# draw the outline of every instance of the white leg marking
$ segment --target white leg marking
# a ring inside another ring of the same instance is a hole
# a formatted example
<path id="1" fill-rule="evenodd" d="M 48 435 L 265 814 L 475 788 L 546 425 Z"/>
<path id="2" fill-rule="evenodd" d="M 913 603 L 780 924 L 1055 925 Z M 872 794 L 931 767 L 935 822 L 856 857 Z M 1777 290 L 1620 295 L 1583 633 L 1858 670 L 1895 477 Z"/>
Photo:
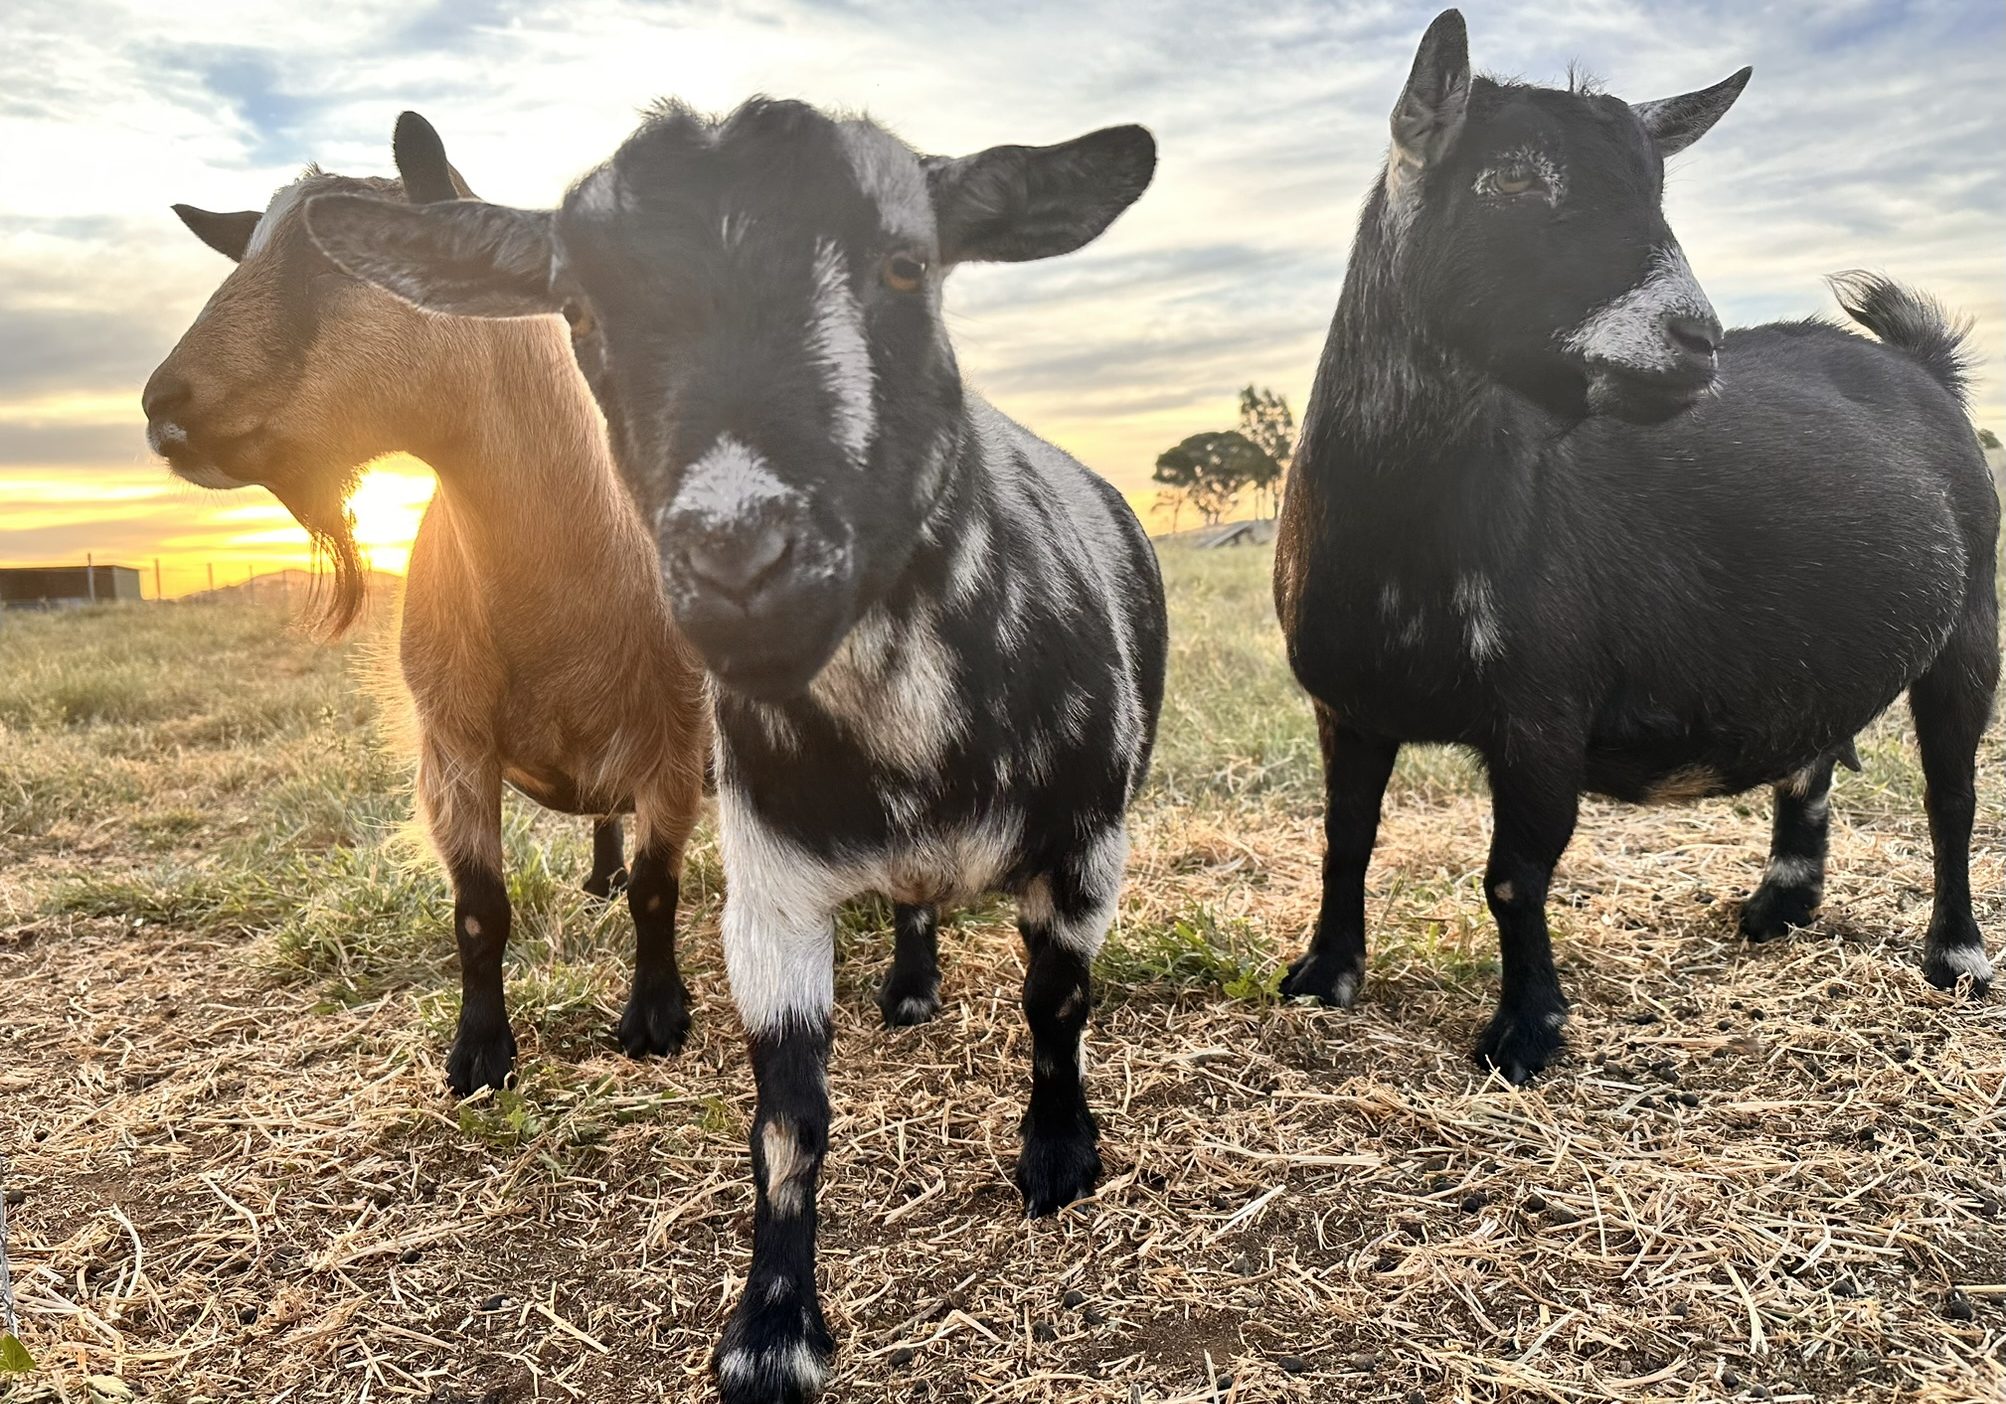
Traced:
<path id="1" fill-rule="evenodd" d="M 1766 878 L 1779 886 L 1790 887 L 1818 886 L 1822 875 L 1822 865 L 1818 860 L 1808 857 L 1791 855 L 1772 859 L 1767 868 Z"/>
<path id="2" fill-rule="evenodd" d="M 763 1130 L 761 1143 L 765 1162 L 765 1186 L 772 1214 L 779 1217 L 796 1217 L 805 1206 L 806 1188 L 803 1182 L 810 1169 L 810 1160 L 800 1146 L 791 1126 L 783 1120 L 776 1119 L 767 1123 Z"/>
<path id="3" fill-rule="evenodd" d="M 763 825 L 734 786 L 721 786 L 718 801 L 720 847 L 728 883 L 721 931 L 732 995 L 749 1034 L 773 1034 L 789 1024 L 819 1026 L 833 1006 L 833 915 L 838 904 L 858 890 L 844 878 Z"/>

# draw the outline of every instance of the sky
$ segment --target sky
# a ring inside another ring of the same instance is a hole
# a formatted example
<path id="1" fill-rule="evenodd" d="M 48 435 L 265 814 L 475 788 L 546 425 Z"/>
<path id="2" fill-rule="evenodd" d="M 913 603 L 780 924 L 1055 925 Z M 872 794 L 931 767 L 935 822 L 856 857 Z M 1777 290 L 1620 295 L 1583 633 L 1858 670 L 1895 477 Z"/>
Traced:
<path id="1" fill-rule="evenodd" d="M 167 207 L 259 208 L 310 159 L 343 174 L 391 174 L 388 134 L 400 109 L 423 110 L 483 197 L 545 207 L 632 130 L 640 107 L 665 94 L 720 111 L 759 91 L 869 112 L 922 150 L 958 155 L 997 143 L 1051 143 L 1114 122 L 1148 124 L 1161 150 L 1155 185 L 1105 236 L 1079 253 L 1044 263 L 962 268 L 948 282 L 949 322 L 964 371 L 994 402 L 1145 501 L 1156 454 L 1193 432 L 1232 426 L 1241 384 L 1272 385 L 1300 411 L 1339 287 L 1359 205 L 1385 154 L 1387 116 L 1435 3 L 1169 0 L 1153 3 L 783 0 L 623 3 L 619 0 L 349 0 L 339 5 L 8 0 L 0 19 L 0 564 L 95 559 L 161 568 L 168 595 L 306 561 L 306 537 L 261 489 L 213 493 L 174 481 L 145 448 L 138 391 L 229 267 L 182 228 Z M 1808 6 L 1722 0 L 1472 0 L 1463 6 L 1479 71 L 1557 81 L 1575 61 L 1634 101 L 1690 91 L 1752 63 L 1754 81 L 1718 128 L 1671 164 L 1666 213 L 1716 306 L 1729 325 L 1832 311 L 1822 275 L 1854 266 L 1886 270 L 1978 319 L 1977 421 L 2006 432 L 2006 7 L 1993 0 L 1908 4 L 1847 0 Z M 356 505 L 362 541 L 378 568 L 399 569 L 432 480 L 416 460 L 392 459 L 369 474 Z"/>

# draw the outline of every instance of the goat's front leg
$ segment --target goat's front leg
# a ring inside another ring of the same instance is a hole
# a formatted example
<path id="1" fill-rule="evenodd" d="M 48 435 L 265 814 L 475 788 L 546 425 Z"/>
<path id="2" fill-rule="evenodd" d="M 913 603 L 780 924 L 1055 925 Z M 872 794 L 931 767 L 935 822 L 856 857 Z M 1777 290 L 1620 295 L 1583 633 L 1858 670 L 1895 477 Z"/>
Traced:
<path id="1" fill-rule="evenodd" d="M 1283 998 L 1310 997 L 1331 1005 L 1350 1007 L 1363 983 L 1367 955 L 1364 922 L 1366 872 L 1376 839 L 1383 797 L 1400 743 L 1359 732 L 1343 724 L 1320 702 L 1315 708 L 1325 779 L 1326 807 L 1321 909 L 1308 950 L 1290 966 L 1279 988 Z"/>
<path id="2" fill-rule="evenodd" d="M 1033 881 L 1018 898 L 1019 929 L 1028 954 L 1022 1006 L 1032 1037 L 1032 1083 L 1016 1177 L 1030 1215 L 1045 1216 L 1090 1193 L 1101 1172 L 1098 1126 L 1085 1098 L 1084 1037 L 1092 1000 L 1089 970 L 1115 915 L 1128 846 L 1125 831 L 1116 827 L 1084 846 L 1057 871 Z"/>
<path id="3" fill-rule="evenodd" d="M 1516 1084 L 1530 1080 L 1560 1050 L 1567 1007 L 1553 962 L 1545 906 L 1552 872 L 1570 839 L 1576 822 L 1579 782 L 1584 759 L 1579 749 L 1537 744 L 1521 737 L 1487 755 L 1494 810 L 1494 836 L 1485 878 L 1488 902 L 1500 933 L 1502 973 L 1500 1007 L 1478 1041 L 1477 1054 Z"/>
<path id="4" fill-rule="evenodd" d="M 517 1049 L 507 1015 L 503 982 L 503 957 L 510 932 L 511 912 L 502 871 L 499 766 L 463 760 L 428 743 L 421 751 L 417 786 L 423 819 L 447 867 L 454 895 L 454 933 L 461 974 L 462 1000 L 455 1039 L 447 1059 L 446 1075 L 449 1088 L 460 1097 L 484 1087 L 502 1089 L 511 1073 Z"/>
<path id="5" fill-rule="evenodd" d="M 895 947 L 893 963 L 874 995 L 887 1027 L 902 1027 L 920 1024 L 932 1018 L 939 1011 L 938 912 L 935 906 L 898 904 L 894 908 Z"/>
<path id="6" fill-rule="evenodd" d="M 816 1189 L 828 1139 L 829 1108 L 826 1072 L 833 998 L 833 905 L 773 901 L 773 892 L 754 890 L 766 873 L 732 862 L 729 816 L 724 820 L 728 884 L 722 933 L 733 996 L 746 1027 L 758 1099 L 750 1139 L 756 1193 L 752 1260 L 745 1287 L 727 1322 L 714 1362 L 725 1404 L 798 1404 L 820 1392 L 834 1348 L 824 1321 L 815 1283 Z"/>

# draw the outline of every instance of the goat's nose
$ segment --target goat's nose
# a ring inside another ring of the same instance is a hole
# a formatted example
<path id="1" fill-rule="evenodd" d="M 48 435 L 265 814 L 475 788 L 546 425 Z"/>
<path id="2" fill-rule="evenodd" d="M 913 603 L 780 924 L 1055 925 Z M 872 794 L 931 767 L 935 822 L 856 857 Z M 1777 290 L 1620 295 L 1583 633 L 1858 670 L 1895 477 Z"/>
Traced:
<path id="1" fill-rule="evenodd" d="M 1710 314 L 1682 314 L 1667 315 L 1662 325 L 1667 341 L 1683 359 L 1696 362 L 1710 362 L 1717 353 L 1722 337 L 1722 330 L 1718 319 Z"/>
<path id="2" fill-rule="evenodd" d="M 706 586 L 744 604 L 777 574 L 793 546 L 792 532 L 782 524 L 767 522 L 720 534 L 707 534 L 685 544 L 682 554 L 689 573 Z"/>
<path id="3" fill-rule="evenodd" d="M 156 372 L 147 382 L 142 395 L 142 408 L 148 420 L 153 422 L 172 417 L 187 406 L 194 392 L 189 382 L 178 374 L 162 370 Z"/>

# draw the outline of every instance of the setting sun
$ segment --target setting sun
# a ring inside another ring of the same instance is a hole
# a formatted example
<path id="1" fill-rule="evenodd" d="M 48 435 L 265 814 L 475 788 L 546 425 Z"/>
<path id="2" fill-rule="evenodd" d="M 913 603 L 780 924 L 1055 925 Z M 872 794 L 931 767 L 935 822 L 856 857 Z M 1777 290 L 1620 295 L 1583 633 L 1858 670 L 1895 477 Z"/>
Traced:
<path id="1" fill-rule="evenodd" d="M 401 573 L 406 569 L 411 545 L 436 484 L 431 472 L 419 461 L 401 453 L 378 461 L 365 473 L 351 499 L 357 541 L 370 565 L 379 570 Z"/>

